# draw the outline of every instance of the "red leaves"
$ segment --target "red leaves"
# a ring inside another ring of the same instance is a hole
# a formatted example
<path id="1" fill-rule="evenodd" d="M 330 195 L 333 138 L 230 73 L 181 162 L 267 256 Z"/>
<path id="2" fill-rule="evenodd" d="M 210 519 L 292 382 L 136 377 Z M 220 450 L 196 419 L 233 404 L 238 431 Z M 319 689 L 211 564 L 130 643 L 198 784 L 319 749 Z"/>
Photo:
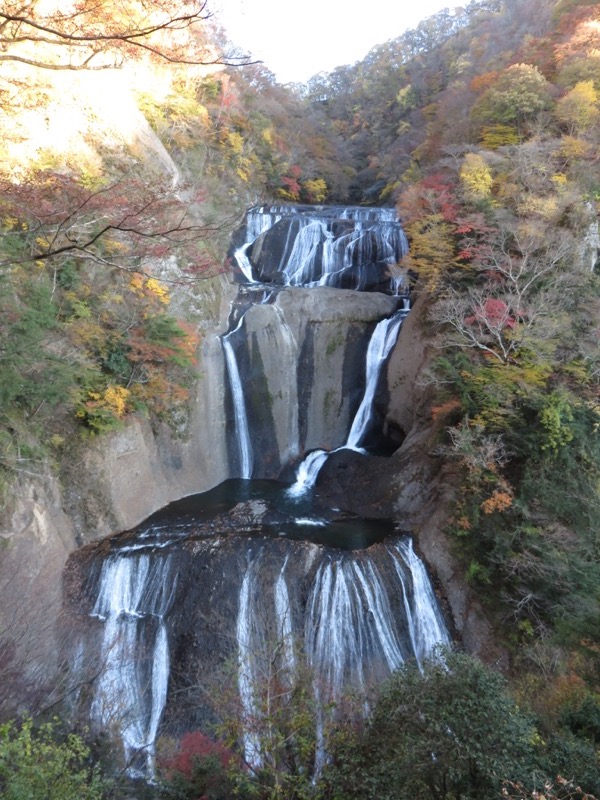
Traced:
<path id="1" fill-rule="evenodd" d="M 194 762 L 211 757 L 215 758 L 223 769 L 230 767 L 237 759 L 234 753 L 222 744 L 214 741 L 199 731 L 192 731 L 183 735 L 179 743 L 178 752 L 161 763 L 161 767 L 169 778 L 176 772 L 180 773 L 189 779 L 193 777 Z"/>
<path id="2" fill-rule="evenodd" d="M 515 327 L 516 321 L 515 317 L 511 314 L 509 307 L 505 302 L 497 298 L 490 297 L 474 308 L 474 314 L 465 318 L 464 322 L 469 325 L 473 325 L 477 324 L 489 329 L 500 330 L 506 328 L 511 329 Z"/>
<path id="3" fill-rule="evenodd" d="M 0 216 L 13 219 L 29 232 L 33 243 L 30 260 L 40 259 L 47 260 L 69 253 L 101 262 L 107 266 L 130 270 L 134 253 L 136 263 L 178 255 L 181 270 L 186 272 L 188 263 L 192 262 L 189 272 L 197 276 L 203 273 L 214 274 L 214 264 L 208 259 L 198 259 L 198 240 L 208 238 L 213 231 L 195 223 L 188 215 L 188 210 L 172 187 L 163 179 L 153 183 L 131 171 L 112 184 L 99 185 L 91 189 L 71 175 L 46 170 L 34 173 L 25 181 L 0 180 Z M 184 187 L 180 186 L 177 191 L 183 193 Z"/>

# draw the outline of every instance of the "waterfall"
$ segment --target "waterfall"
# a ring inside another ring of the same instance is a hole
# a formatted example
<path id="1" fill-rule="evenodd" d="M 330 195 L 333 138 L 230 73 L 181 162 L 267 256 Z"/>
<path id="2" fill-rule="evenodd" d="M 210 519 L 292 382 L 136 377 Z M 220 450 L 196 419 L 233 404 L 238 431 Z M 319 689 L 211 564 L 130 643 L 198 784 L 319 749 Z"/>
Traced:
<path id="1" fill-rule="evenodd" d="M 147 771 L 152 775 L 154 768 L 154 745 L 160 721 L 166 702 L 169 672 L 169 649 L 165 618 L 172 601 L 174 586 L 169 567 L 169 558 L 145 553 L 140 555 L 112 555 L 103 563 L 99 581 L 99 591 L 91 614 L 104 623 L 100 660 L 101 670 L 97 683 L 91 709 L 91 717 L 106 730 L 117 724 L 122 737 L 126 765 L 133 774 L 139 771 L 138 755 L 143 754 Z"/>
<path id="2" fill-rule="evenodd" d="M 402 556 L 400 560 L 391 552 L 398 575 L 401 576 L 401 563 L 405 564 L 409 569 L 412 580 L 412 602 L 409 602 L 407 594 L 403 586 L 404 597 L 411 628 L 411 637 L 414 653 L 418 663 L 422 664 L 423 660 L 430 656 L 438 645 L 450 645 L 450 638 L 440 613 L 431 582 L 421 559 L 417 557 L 414 551 L 412 540 L 402 540 L 396 546 L 396 551 Z"/>
<path id="3" fill-rule="evenodd" d="M 73 603 L 85 596 L 93 622 L 82 647 L 99 648 L 101 669 L 89 707 L 91 719 L 105 730 L 119 730 L 130 775 L 153 775 L 155 742 L 164 716 L 174 728 L 173 736 L 201 725 L 210 709 L 191 711 L 176 690 L 182 673 L 201 684 L 205 672 L 233 657 L 243 728 L 240 747 L 253 770 L 267 763 L 270 731 L 269 703 L 292 700 L 294 682 L 308 665 L 313 676 L 309 689 L 316 701 L 316 775 L 326 761 L 326 710 L 350 689 L 363 694 L 366 711 L 368 691 L 410 658 L 420 663 L 450 639 L 430 579 L 409 538 L 371 520 L 354 529 L 339 509 L 314 509 L 309 496 L 331 448 L 344 441 L 342 448 L 360 452 L 373 428 L 373 407 L 382 372 L 410 306 L 398 261 L 406 250 L 406 240 L 393 209 L 273 205 L 250 209 L 234 254 L 243 282 L 230 317 L 230 331 L 220 337 L 233 408 L 232 479 L 214 490 L 172 505 L 94 555 L 92 576 Z M 355 415 L 345 397 L 364 367 L 365 389 Z M 280 483 L 302 446 L 312 450 L 299 466 L 292 486 Z M 238 493 L 230 501 L 222 486 L 234 483 Z M 207 608 L 219 620 L 217 632 L 206 620 Z M 372 293 L 358 299 L 345 289 Z M 74 666 L 82 662 L 82 650 L 73 655 Z M 323 408 L 317 427 L 310 422 Z M 178 661 L 170 682 L 171 659 Z M 351 318 L 345 306 L 354 300 Z M 366 348 L 366 331 L 373 330 Z"/>
<path id="4" fill-rule="evenodd" d="M 366 375 L 365 390 L 360 404 L 354 418 L 345 444 L 332 452 L 347 449 L 364 452 L 359 446 L 368 432 L 372 412 L 372 408 L 381 371 L 397 339 L 408 310 L 403 308 L 393 316 L 379 322 L 375 328 L 369 343 L 366 358 Z M 324 450 L 314 450 L 298 466 L 294 483 L 287 492 L 292 497 L 302 497 L 314 487 L 320 470 L 330 454 Z"/>
<path id="5" fill-rule="evenodd" d="M 308 601 L 305 625 L 306 648 L 309 662 L 324 682 L 332 698 L 339 698 L 346 687 L 351 686 L 366 688 L 369 677 L 382 672 L 391 672 L 402 664 L 405 658 L 398 633 L 394 626 L 394 616 L 391 612 L 387 589 L 376 567 L 369 563 L 365 564 L 349 556 L 341 556 L 320 564 Z"/>
<path id="6" fill-rule="evenodd" d="M 312 452 L 302 461 L 297 470 L 295 483 L 286 491 L 289 497 L 301 497 L 313 487 L 316 482 L 321 467 L 329 456 L 329 452 L 325 450 L 319 449 Z"/>
<path id="7" fill-rule="evenodd" d="M 269 706 L 274 685 L 281 702 L 285 694 L 281 687 L 291 686 L 296 670 L 296 651 L 303 652 L 314 676 L 314 692 L 321 706 L 340 700 L 347 689 L 366 692 L 373 683 L 380 681 L 410 658 L 415 658 L 419 664 L 449 640 L 432 586 L 422 563 L 415 553 L 410 540 L 402 538 L 365 558 L 362 552 L 322 551 L 306 561 L 299 549 L 293 557 L 287 552 L 277 553 L 249 544 L 239 592 L 236 625 L 239 694 L 245 721 L 243 744 L 246 762 L 256 769 L 262 765 L 261 720 Z M 308 580 L 306 605 L 302 617 L 294 610 L 292 588 L 300 580 Z M 315 733 L 322 767 L 324 755 L 323 730 L 324 718 L 319 714 Z M 318 563 L 314 571 L 313 561 L 316 556 Z M 268 719 L 263 728 L 269 729 Z"/>
<path id="8" fill-rule="evenodd" d="M 295 673 L 296 663 L 295 648 L 293 632 L 292 613 L 292 608 L 287 583 L 285 577 L 285 571 L 288 563 L 289 555 L 285 559 L 276 581 L 274 589 L 275 608 L 277 623 L 277 637 L 282 646 L 283 658 L 282 658 L 284 670 L 291 676 Z"/>
<path id="9" fill-rule="evenodd" d="M 235 251 L 234 258 L 244 275 L 248 283 L 253 283 L 254 281 L 252 273 L 252 266 L 247 255 L 247 251 L 251 243 L 246 243 Z"/>
<path id="10" fill-rule="evenodd" d="M 221 341 L 225 356 L 234 410 L 236 439 L 238 447 L 240 462 L 241 477 L 245 479 L 251 478 L 253 467 L 253 457 L 243 389 L 240 375 L 234 350 L 229 338 L 240 329 L 243 322 L 243 316 L 235 330 L 222 337 Z"/>
<path id="11" fill-rule="evenodd" d="M 253 208 L 247 213 L 244 245 L 235 251 L 234 260 L 247 282 L 271 281 L 290 286 L 314 286 L 323 285 L 350 288 L 360 291 L 367 290 L 371 281 L 382 284 L 388 293 L 397 294 L 405 292 L 405 286 L 392 276 L 393 269 L 408 250 L 406 237 L 393 209 L 352 207 L 298 206 L 275 205 Z M 273 240 L 276 244 L 268 251 L 273 260 L 266 273 L 261 264 L 264 238 Z M 262 242 L 257 255 L 253 251 L 253 245 L 257 240 Z M 381 275 L 386 268 L 390 274 Z M 253 265 L 253 258 L 259 262 Z"/>
<path id="12" fill-rule="evenodd" d="M 260 712 L 256 696 L 257 690 L 260 678 L 260 673 L 257 669 L 257 661 L 259 654 L 256 649 L 256 638 L 253 634 L 253 629 L 256 623 L 255 609 L 253 599 L 255 588 L 255 576 L 257 563 L 253 562 L 247 570 L 243 579 L 240 592 L 236 629 L 238 652 L 238 685 L 245 723 L 244 728 L 244 756 L 246 763 L 255 768 L 260 768 L 262 763 L 261 744 L 260 737 L 255 728 Z"/>
<path id="13" fill-rule="evenodd" d="M 362 400 L 351 427 L 345 448 L 357 450 L 367 431 L 376 390 L 381 370 L 392 348 L 396 342 L 403 321 L 407 313 L 402 310 L 392 317 L 381 321 L 376 327 L 370 341 L 367 353 L 366 364 L 366 386 Z"/>
<path id="14" fill-rule="evenodd" d="M 365 693 L 411 657 L 420 663 L 449 639 L 431 582 L 408 537 L 397 537 L 365 550 L 348 551 L 278 538 L 206 539 L 203 548 L 194 543 L 194 530 L 187 519 L 177 515 L 171 527 L 151 524 L 152 538 L 162 533 L 169 545 L 158 551 L 144 526 L 133 537 L 149 544 L 141 552 L 130 534 L 124 547 L 104 557 L 97 577 L 91 615 L 102 623 L 101 662 L 103 667 L 92 700 L 91 718 L 105 729 L 119 729 L 130 775 L 151 774 L 154 768 L 154 745 L 166 703 L 177 703 L 177 696 L 168 698 L 170 650 L 179 654 L 198 637 L 190 663 L 201 661 L 203 644 L 199 629 L 205 612 L 194 597 L 201 596 L 220 621 L 219 637 L 236 643 L 237 681 L 243 724 L 242 746 L 246 762 L 258 770 L 264 762 L 272 702 L 286 703 L 299 669 L 300 653 L 313 674 L 316 711 L 317 772 L 326 758 L 325 728 L 329 712 L 318 711 L 341 699 L 347 689 Z M 208 581 L 210 574 L 222 577 L 230 588 L 224 593 L 194 595 L 200 574 Z M 171 622 L 176 576 L 180 602 L 189 595 L 191 604 Z M 236 613 L 230 614 L 230 598 L 236 605 Z"/>

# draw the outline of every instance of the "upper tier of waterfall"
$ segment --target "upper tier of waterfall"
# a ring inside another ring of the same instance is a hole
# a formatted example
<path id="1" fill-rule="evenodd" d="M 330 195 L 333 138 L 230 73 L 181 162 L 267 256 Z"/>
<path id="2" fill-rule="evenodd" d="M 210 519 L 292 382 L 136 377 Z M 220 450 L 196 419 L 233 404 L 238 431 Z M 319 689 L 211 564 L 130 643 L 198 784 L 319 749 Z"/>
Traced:
<path id="1" fill-rule="evenodd" d="M 245 224 L 237 237 L 241 243 L 232 251 L 240 279 L 250 283 L 270 283 L 278 285 L 313 287 L 318 286 L 330 286 L 361 291 L 378 291 L 396 295 L 408 294 L 407 272 L 399 267 L 399 262 L 408 249 L 407 240 L 394 209 L 356 207 L 273 205 L 253 208 L 247 212 Z"/>

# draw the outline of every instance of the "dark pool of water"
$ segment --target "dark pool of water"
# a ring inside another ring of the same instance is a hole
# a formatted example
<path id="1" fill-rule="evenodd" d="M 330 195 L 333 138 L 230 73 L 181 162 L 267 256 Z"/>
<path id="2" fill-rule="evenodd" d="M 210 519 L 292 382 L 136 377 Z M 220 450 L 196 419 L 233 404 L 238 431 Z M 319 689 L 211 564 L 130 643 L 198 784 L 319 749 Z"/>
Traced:
<path id="1" fill-rule="evenodd" d="M 314 511 L 312 499 L 309 494 L 299 498 L 291 498 L 286 493 L 287 485 L 277 481 L 230 479 L 206 492 L 185 497 L 158 511 L 125 536 L 117 538 L 114 543 L 116 547 L 124 546 L 164 547 L 186 538 L 202 538 L 223 534 L 244 533 L 248 535 L 266 535 L 310 542 L 347 550 L 364 549 L 398 532 L 391 520 L 369 519 L 348 516 L 335 509 Z M 242 513 L 238 532 L 235 524 L 222 526 L 235 507 L 249 502 L 251 508 L 266 508 L 262 522 L 254 524 Z"/>

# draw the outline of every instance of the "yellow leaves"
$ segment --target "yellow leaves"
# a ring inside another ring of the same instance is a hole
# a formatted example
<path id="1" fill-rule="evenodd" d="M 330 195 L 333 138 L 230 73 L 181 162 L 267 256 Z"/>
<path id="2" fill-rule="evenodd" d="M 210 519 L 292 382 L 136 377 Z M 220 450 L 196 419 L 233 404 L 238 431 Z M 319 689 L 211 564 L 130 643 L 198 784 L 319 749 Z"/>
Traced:
<path id="1" fill-rule="evenodd" d="M 479 200 L 484 199 L 490 195 L 493 181 L 492 173 L 485 160 L 480 154 L 474 153 L 468 153 L 465 157 L 459 173 L 460 181 L 466 196 L 470 199 L 475 200 Z"/>
<path id="2" fill-rule="evenodd" d="M 243 151 L 244 145 L 244 140 L 242 136 L 238 132 L 234 131 L 227 132 L 226 143 L 235 155 L 241 155 Z"/>
<path id="3" fill-rule="evenodd" d="M 270 146 L 272 146 L 274 142 L 274 136 L 273 129 L 270 127 L 262 131 L 262 137 L 265 142 Z"/>
<path id="4" fill-rule="evenodd" d="M 7 230 L 12 230 L 18 228 L 20 223 L 18 218 L 14 216 L 7 216 L 2 218 L 2 227 Z"/>
<path id="5" fill-rule="evenodd" d="M 559 209 L 558 203 L 556 197 L 546 196 L 525 195 L 517 205 L 518 212 L 523 216 L 534 215 L 546 220 L 552 220 L 556 215 Z"/>
<path id="6" fill-rule="evenodd" d="M 127 388 L 117 385 L 110 385 L 102 391 L 88 391 L 86 400 L 81 404 L 76 413 L 78 417 L 86 422 L 89 427 L 99 433 L 116 427 L 125 416 L 129 409 L 128 405 L 131 393 Z"/>
<path id="7" fill-rule="evenodd" d="M 520 137 L 517 129 L 513 125 L 499 124 L 484 126 L 481 132 L 480 142 L 483 148 L 491 150 L 495 150 L 504 146 L 518 145 L 520 142 Z"/>
<path id="8" fill-rule="evenodd" d="M 418 273 L 420 281 L 428 291 L 434 291 L 438 286 L 442 276 L 455 262 L 453 227 L 439 214 L 427 214 L 419 219 L 414 220 L 405 225 L 406 233 L 410 242 L 410 250 L 403 260 L 403 266 Z"/>
<path id="9" fill-rule="evenodd" d="M 103 238 L 103 246 L 106 252 L 111 255 L 122 253 L 128 250 L 128 247 L 124 243 L 112 238 Z"/>
<path id="10" fill-rule="evenodd" d="M 167 306 L 170 302 L 170 298 L 168 290 L 164 284 L 154 278 L 148 278 L 146 282 L 146 290 L 152 294 L 155 295 L 159 302 Z"/>
<path id="11" fill-rule="evenodd" d="M 320 177 L 315 179 L 308 179 L 302 183 L 302 189 L 306 196 L 309 203 L 320 203 L 324 202 L 328 194 L 328 189 L 326 181 Z"/>
<path id="12" fill-rule="evenodd" d="M 560 122 L 567 126 L 570 133 L 587 130 L 598 121 L 600 114 L 598 107 L 598 94 L 592 80 L 578 82 L 564 97 L 558 101 L 555 112 L 556 116 Z"/>
<path id="13" fill-rule="evenodd" d="M 557 156 L 570 160 L 574 159 L 585 158 L 592 154 L 592 144 L 574 136 L 567 135 L 562 137 L 560 141 L 560 146 L 557 152 Z"/>
<path id="14" fill-rule="evenodd" d="M 107 408 L 111 410 L 118 418 L 122 418 L 125 414 L 127 410 L 127 403 L 130 393 L 128 389 L 120 386 L 110 386 L 104 391 L 103 398 L 103 402 Z"/>
<path id="15" fill-rule="evenodd" d="M 164 306 L 170 304 L 170 295 L 166 286 L 161 282 L 155 278 L 151 277 L 146 277 L 139 273 L 134 273 L 131 277 L 129 285 L 130 290 L 139 297 L 157 301 Z"/>

